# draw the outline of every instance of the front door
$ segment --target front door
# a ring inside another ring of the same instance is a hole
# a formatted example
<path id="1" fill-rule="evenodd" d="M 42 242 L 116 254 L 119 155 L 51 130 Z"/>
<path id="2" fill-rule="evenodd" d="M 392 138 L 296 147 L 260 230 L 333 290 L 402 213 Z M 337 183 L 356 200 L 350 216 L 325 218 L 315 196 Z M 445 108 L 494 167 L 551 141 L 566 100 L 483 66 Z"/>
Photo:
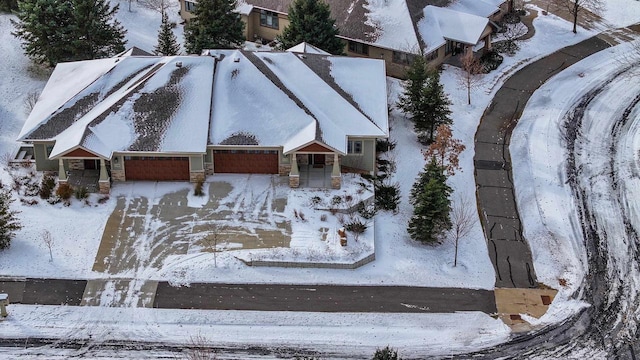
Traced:
<path id="1" fill-rule="evenodd" d="M 308 157 L 309 165 L 310 165 L 315 168 L 320 168 L 324 167 L 325 163 L 325 154 L 309 154 Z"/>
<path id="2" fill-rule="evenodd" d="M 91 160 L 84 160 L 84 169 L 87 170 L 95 170 L 98 168 L 97 165 L 97 160 L 93 159 L 89 159 Z"/>

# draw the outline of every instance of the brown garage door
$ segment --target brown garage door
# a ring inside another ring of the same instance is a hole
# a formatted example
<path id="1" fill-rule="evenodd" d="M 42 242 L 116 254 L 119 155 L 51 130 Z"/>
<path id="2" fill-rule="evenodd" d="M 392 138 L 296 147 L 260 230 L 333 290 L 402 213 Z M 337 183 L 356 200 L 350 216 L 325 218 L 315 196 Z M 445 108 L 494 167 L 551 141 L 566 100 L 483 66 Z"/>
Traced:
<path id="1" fill-rule="evenodd" d="M 189 171 L 189 159 L 186 157 L 125 157 L 125 175 L 127 180 L 146 180 L 165 181 L 186 180 L 190 180 Z"/>
<path id="2" fill-rule="evenodd" d="M 270 174 L 274 174 L 278 173 L 278 152 L 274 150 L 214 150 L 214 173 L 247 173 Z"/>

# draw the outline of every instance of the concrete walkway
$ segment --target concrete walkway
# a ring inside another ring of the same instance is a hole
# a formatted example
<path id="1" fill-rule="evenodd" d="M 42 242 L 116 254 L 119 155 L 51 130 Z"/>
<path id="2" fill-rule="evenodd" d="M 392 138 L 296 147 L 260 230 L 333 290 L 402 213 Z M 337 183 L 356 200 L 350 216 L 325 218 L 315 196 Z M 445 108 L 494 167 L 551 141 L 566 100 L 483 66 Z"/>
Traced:
<path id="1" fill-rule="evenodd" d="M 11 303 L 82 306 L 129 307 L 222 310 L 341 312 L 384 313 L 452 313 L 458 311 L 479 311 L 494 315 L 497 311 L 494 291 L 485 290 L 391 286 L 292 285 L 280 284 L 237 284 L 193 283 L 186 287 L 174 287 L 166 282 L 144 282 L 149 286 L 143 286 L 137 301 L 125 305 L 120 301 L 87 301 L 87 294 L 93 294 L 88 298 L 105 297 L 95 291 L 106 286 L 95 287 L 90 284 L 104 282 L 109 283 L 108 287 L 117 290 L 112 292 L 117 298 L 119 291 L 126 292 L 130 288 L 129 283 L 137 280 L 93 280 L 37 279 L 0 279 L 0 293 L 7 293 Z"/>

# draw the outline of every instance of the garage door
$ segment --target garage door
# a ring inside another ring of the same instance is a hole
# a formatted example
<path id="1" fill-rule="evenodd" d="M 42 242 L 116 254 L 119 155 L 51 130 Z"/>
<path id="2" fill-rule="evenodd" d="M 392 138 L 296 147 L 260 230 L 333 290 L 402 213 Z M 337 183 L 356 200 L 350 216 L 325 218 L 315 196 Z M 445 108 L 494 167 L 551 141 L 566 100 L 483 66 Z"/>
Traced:
<path id="1" fill-rule="evenodd" d="M 146 180 L 165 181 L 190 180 L 189 171 L 189 161 L 188 157 L 125 157 L 125 175 L 127 180 Z"/>
<path id="2" fill-rule="evenodd" d="M 214 150 L 214 173 L 247 173 L 270 174 L 274 174 L 278 173 L 278 151 L 272 150 Z"/>

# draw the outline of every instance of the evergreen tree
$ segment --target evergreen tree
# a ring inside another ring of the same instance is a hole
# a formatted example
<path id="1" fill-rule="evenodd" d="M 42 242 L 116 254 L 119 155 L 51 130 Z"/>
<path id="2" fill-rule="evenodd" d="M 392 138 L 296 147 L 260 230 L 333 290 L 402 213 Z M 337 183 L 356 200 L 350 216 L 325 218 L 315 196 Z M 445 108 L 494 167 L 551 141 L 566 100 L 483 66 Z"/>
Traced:
<path id="1" fill-rule="evenodd" d="M 17 10 L 18 8 L 17 0 L 0 0 L 0 11 L 6 12 L 10 12 L 14 10 Z"/>
<path id="2" fill-rule="evenodd" d="M 124 50 L 124 37 L 125 31 L 122 27 L 114 18 L 118 5 L 112 8 L 103 0 L 74 0 L 68 1 L 46 0 L 23 0 L 18 3 L 18 21 L 11 20 L 16 30 L 11 34 L 22 40 L 22 46 L 27 56 L 39 63 L 45 63 L 53 67 L 59 62 L 100 58 L 113 55 Z"/>
<path id="3" fill-rule="evenodd" d="M 449 216 L 451 202 L 449 198 L 452 190 L 446 183 L 447 178 L 444 172 L 444 167 L 438 165 L 433 157 L 420 175 L 418 180 L 413 186 L 410 196 L 410 201 L 414 208 L 414 212 L 409 222 L 408 231 L 412 239 L 425 243 L 431 243 L 438 242 L 444 231 L 451 229 L 451 223 Z"/>
<path id="4" fill-rule="evenodd" d="M 336 37 L 340 33 L 335 26 L 335 20 L 331 16 L 329 5 L 320 0 L 296 0 L 289 6 L 288 15 L 289 25 L 286 27 L 281 35 L 277 36 L 277 40 L 281 43 L 281 48 L 286 49 L 292 47 L 302 42 L 307 42 L 334 55 L 342 55 L 344 52 L 344 44 L 342 40 Z"/>
<path id="5" fill-rule="evenodd" d="M 74 40 L 72 44 L 74 56 L 72 60 L 79 60 L 94 59 L 108 57 L 123 51 L 125 42 L 124 38 L 126 31 L 122 26 L 115 18 L 115 14 L 120 9 L 117 3 L 112 9 L 106 0 L 72 0 L 73 8 L 73 22 L 72 29 L 75 35 Z"/>
<path id="6" fill-rule="evenodd" d="M 444 91 L 443 85 L 440 82 L 440 75 L 437 69 L 429 72 L 428 80 L 424 89 L 424 98 L 426 105 L 425 117 L 426 117 L 421 125 L 421 129 L 428 130 L 430 142 L 434 140 L 435 129 L 442 125 L 449 125 L 453 122 L 450 116 L 451 112 L 449 108 L 451 103 Z"/>
<path id="7" fill-rule="evenodd" d="M 172 30 L 172 25 L 169 21 L 166 12 L 162 11 L 162 21 L 160 29 L 158 35 L 158 43 L 154 49 L 154 54 L 157 55 L 169 56 L 178 55 L 180 50 L 180 46 L 177 41 L 176 37 Z"/>
<path id="8" fill-rule="evenodd" d="M 184 34 L 186 51 L 190 54 L 199 54 L 205 49 L 222 49 L 239 48 L 244 43 L 245 39 L 243 32 L 244 26 L 239 14 L 234 12 L 236 5 L 236 0 L 199 0 L 194 11 L 195 18 L 191 19 L 185 27 Z"/>
<path id="9" fill-rule="evenodd" d="M 22 228 L 16 216 L 18 212 L 10 210 L 10 205 L 13 201 L 9 191 L 4 189 L 0 182 L 0 250 L 8 248 L 16 231 Z"/>
<path id="10" fill-rule="evenodd" d="M 373 360 L 403 360 L 399 357 L 398 356 L 397 351 L 394 350 L 388 346 L 383 349 L 377 349 L 372 359 Z"/>
<path id="11" fill-rule="evenodd" d="M 72 55 L 70 43 L 73 36 L 70 27 L 72 20 L 72 2 L 51 0 L 23 0 L 18 3 L 18 9 L 17 13 L 18 21 L 10 19 L 15 29 L 11 34 L 22 40 L 22 46 L 26 55 L 38 63 L 45 63 L 52 67 L 59 62 L 69 59 Z"/>
<path id="12" fill-rule="evenodd" d="M 439 125 L 451 123 L 449 105 L 452 104 L 444 92 L 443 86 L 440 82 L 440 75 L 437 70 L 428 70 L 426 62 L 422 56 L 417 56 L 411 67 L 407 71 L 407 79 L 405 90 L 398 103 L 399 108 L 405 113 L 409 115 L 414 124 L 414 129 L 418 134 L 419 138 L 429 143 L 433 141 L 435 130 Z"/>

